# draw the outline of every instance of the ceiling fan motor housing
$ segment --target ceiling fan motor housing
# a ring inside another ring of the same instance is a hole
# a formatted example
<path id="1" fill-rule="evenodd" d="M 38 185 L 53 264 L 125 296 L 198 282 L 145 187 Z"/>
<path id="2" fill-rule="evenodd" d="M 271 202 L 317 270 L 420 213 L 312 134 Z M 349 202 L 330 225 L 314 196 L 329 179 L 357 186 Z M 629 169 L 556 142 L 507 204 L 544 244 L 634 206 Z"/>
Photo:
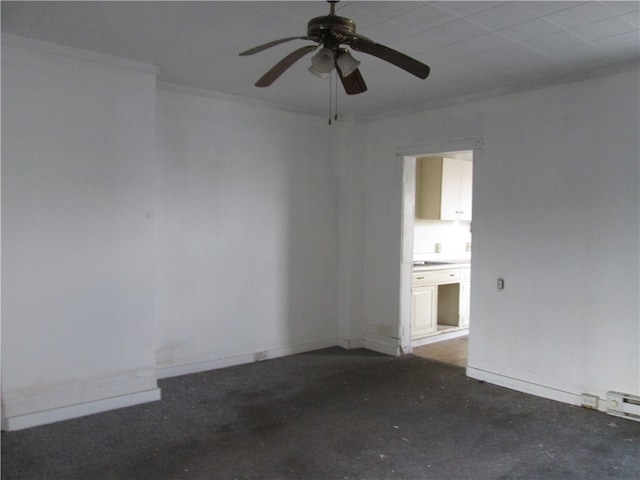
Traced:
<path id="1" fill-rule="evenodd" d="M 356 32 L 356 23 L 350 19 L 333 15 L 312 18 L 308 23 L 308 36 L 316 38 L 318 42 L 325 44 L 329 44 L 331 48 L 335 48 L 341 43 L 349 43 L 350 35 Z"/>

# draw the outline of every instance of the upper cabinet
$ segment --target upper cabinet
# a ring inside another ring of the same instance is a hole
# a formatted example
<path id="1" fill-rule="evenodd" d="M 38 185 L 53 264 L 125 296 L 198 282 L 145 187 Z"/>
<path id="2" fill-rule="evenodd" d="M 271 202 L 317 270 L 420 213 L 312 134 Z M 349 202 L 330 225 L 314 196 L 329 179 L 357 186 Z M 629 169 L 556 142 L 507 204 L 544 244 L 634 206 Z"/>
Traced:
<path id="1" fill-rule="evenodd" d="M 472 162 L 452 158 L 434 157 L 423 157 L 416 160 L 416 216 L 421 219 L 450 220 L 471 220 L 472 192 Z"/>

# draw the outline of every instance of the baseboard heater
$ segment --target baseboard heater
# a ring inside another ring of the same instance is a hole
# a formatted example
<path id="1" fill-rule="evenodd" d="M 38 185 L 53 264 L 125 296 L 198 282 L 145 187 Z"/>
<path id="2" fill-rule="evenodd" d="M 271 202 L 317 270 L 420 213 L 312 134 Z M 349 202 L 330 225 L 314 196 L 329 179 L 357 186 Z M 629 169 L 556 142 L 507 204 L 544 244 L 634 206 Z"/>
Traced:
<path id="1" fill-rule="evenodd" d="M 607 413 L 617 416 L 637 421 L 640 421 L 640 396 L 611 391 L 607 393 Z"/>

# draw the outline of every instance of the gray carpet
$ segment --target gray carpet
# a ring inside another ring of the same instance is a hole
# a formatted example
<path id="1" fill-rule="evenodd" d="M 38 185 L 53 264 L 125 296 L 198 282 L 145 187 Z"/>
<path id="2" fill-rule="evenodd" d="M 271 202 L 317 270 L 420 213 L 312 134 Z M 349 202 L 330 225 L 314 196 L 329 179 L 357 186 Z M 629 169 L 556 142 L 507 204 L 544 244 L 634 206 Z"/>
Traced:
<path id="1" fill-rule="evenodd" d="M 164 400 L 16 432 L 2 433 L 2 480 L 29 479 L 143 479 L 147 480 L 192 479 L 640 479 L 640 423 L 511 391 L 467 378 L 462 368 L 443 365 L 413 356 L 389 357 L 362 350 L 347 351 L 335 348 L 159 381 Z"/>

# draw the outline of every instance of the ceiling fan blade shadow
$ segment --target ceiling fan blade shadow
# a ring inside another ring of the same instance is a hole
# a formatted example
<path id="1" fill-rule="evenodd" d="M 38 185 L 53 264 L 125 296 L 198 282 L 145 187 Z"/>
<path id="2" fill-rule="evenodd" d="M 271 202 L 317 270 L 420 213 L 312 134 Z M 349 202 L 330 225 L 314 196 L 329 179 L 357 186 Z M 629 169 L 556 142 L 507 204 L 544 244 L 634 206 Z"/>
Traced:
<path id="1" fill-rule="evenodd" d="M 430 72 L 430 67 L 423 63 L 402 53 L 380 44 L 366 40 L 363 40 L 354 35 L 354 37 L 350 43 L 351 47 L 355 50 L 375 56 L 392 64 L 422 79 L 426 79 Z"/>
<path id="2" fill-rule="evenodd" d="M 353 95 L 362 93 L 367 91 L 367 86 L 358 68 L 347 76 L 343 76 L 341 69 L 336 64 L 336 69 L 341 81 L 347 95 Z"/>
<path id="3" fill-rule="evenodd" d="M 308 53 L 318 48 L 318 45 L 310 45 L 299 48 L 285 57 L 276 64 L 255 83 L 255 87 L 265 87 L 269 86 L 291 66 L 302 57 Z"/>
<path id="4" fill-rule="evenodd" d="M 260 52 L 269 48 L 295 39 L 310 40 L 316 41 L 314 38 L 306 36 L 298 36 L 296 37 L 288 37 L 276 40 L 263 44 L 257 46 L 247 50 L 239 53 L 240 56 L 245 56 L 254 54 Z"/>

